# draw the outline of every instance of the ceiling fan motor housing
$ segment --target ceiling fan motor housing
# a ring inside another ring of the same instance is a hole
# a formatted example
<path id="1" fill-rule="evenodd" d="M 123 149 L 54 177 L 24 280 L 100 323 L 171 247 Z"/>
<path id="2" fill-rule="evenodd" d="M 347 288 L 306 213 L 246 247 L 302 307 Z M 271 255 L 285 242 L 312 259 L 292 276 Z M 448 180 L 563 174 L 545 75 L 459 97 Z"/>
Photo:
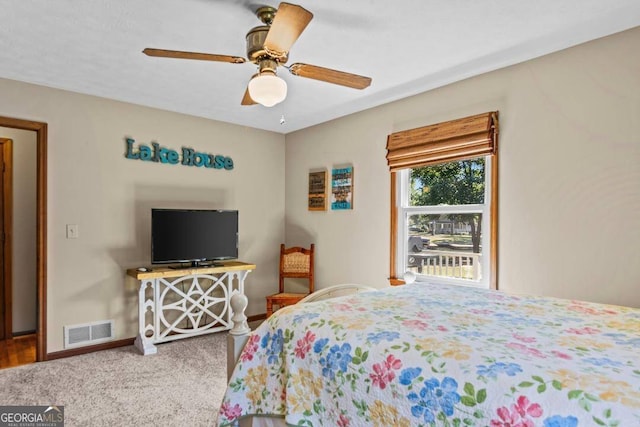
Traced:
<path id="1" fill-rule="evenodd" d="M 275 60 L 280 64 L 285 64 L 288 60 L 288 53 L 285 54 L 276 58 L 271 56 L 264 47 L 264 43 L 270 28 L 271 27 L 264 25 L 266 26 L 258 26 L 251 29 L 246 35 L 247 51 L 247 57 L 250 62 L 257 63 L 263 59 L 271 59 Z"/>

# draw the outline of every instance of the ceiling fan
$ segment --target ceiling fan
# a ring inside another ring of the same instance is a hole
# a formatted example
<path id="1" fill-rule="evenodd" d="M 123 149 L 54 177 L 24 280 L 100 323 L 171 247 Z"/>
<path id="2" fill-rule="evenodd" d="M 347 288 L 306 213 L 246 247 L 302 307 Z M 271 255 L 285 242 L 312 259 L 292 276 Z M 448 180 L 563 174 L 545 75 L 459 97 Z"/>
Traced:
<path id="1" fill-rule="evenodd" d="M 312 13 L 298 5 L 282 2 L 277 9 L 269 6 L 264 6 L 257 9 L 256 14 L 263 24 L 253 28 L 246 35 L 248 61 L 258 65 L 258 71 L 250 80 L 241 103 L 243 105 L 252 105 L 257 103 L 270 107 L 284 100 L 287 93 L 286 81 L 277 76 L 278 65 L 288 69 L 291 74 L 357 89 L 363 89 L 371 85 L 371 78 L 332 69 L 301 63 L 296 63 L 286 66 L 290 49 L 313 17 Z M 147 48 L 142 51 L 149 56 L 212 61 L 239 64 L 247 62 L 245 58 L 236 56 Z"/>

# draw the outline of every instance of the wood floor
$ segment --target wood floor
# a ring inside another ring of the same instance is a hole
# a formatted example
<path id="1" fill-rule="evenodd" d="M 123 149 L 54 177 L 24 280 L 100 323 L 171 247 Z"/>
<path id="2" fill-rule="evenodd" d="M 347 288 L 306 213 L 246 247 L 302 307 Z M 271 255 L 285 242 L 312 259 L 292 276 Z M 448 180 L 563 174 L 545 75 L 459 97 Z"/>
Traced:
<path id="1" fill-rule="evenodd" d="M 0 341 L 0 369 L 32 363 L 34 363 L 36 359 L 36 338 L 35 334 L 16 337 L 8 340 Z"/>

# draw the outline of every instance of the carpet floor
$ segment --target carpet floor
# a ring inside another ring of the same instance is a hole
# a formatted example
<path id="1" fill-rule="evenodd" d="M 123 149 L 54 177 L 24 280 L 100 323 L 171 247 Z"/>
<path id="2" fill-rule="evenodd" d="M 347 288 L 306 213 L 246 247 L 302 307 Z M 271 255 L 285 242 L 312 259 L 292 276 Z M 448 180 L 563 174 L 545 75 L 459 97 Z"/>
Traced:
<path id="1" fill-rule="evenodd" d="M 215 424 L 218 409 L 222 400 L 226 386 L 226 343 L 227 333 L 217 333 L 158 345 L 158 354 L 143 356 L 132 346 L 0 370 L 0 405 L 64 405 L 65 426 L 211 426 Z"/>

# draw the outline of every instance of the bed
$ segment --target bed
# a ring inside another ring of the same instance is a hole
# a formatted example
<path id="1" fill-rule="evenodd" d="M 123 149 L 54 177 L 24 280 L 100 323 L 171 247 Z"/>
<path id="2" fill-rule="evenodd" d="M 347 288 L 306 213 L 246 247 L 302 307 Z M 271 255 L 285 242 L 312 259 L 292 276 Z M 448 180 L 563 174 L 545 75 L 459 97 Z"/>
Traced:
<path id="1" fill-rule="evenodd" d="M 218 426 L 235 425 L 256 415 L 280 425 L 381 426 L 523 426 L 566 427 L 599 425 L 608 426 L 640 426 L 640 309 L 542 297 L 512 295 L 469 287 L 415 283 L 282 308 L 252 332 L 233 371 L 218 416 Z"/>

